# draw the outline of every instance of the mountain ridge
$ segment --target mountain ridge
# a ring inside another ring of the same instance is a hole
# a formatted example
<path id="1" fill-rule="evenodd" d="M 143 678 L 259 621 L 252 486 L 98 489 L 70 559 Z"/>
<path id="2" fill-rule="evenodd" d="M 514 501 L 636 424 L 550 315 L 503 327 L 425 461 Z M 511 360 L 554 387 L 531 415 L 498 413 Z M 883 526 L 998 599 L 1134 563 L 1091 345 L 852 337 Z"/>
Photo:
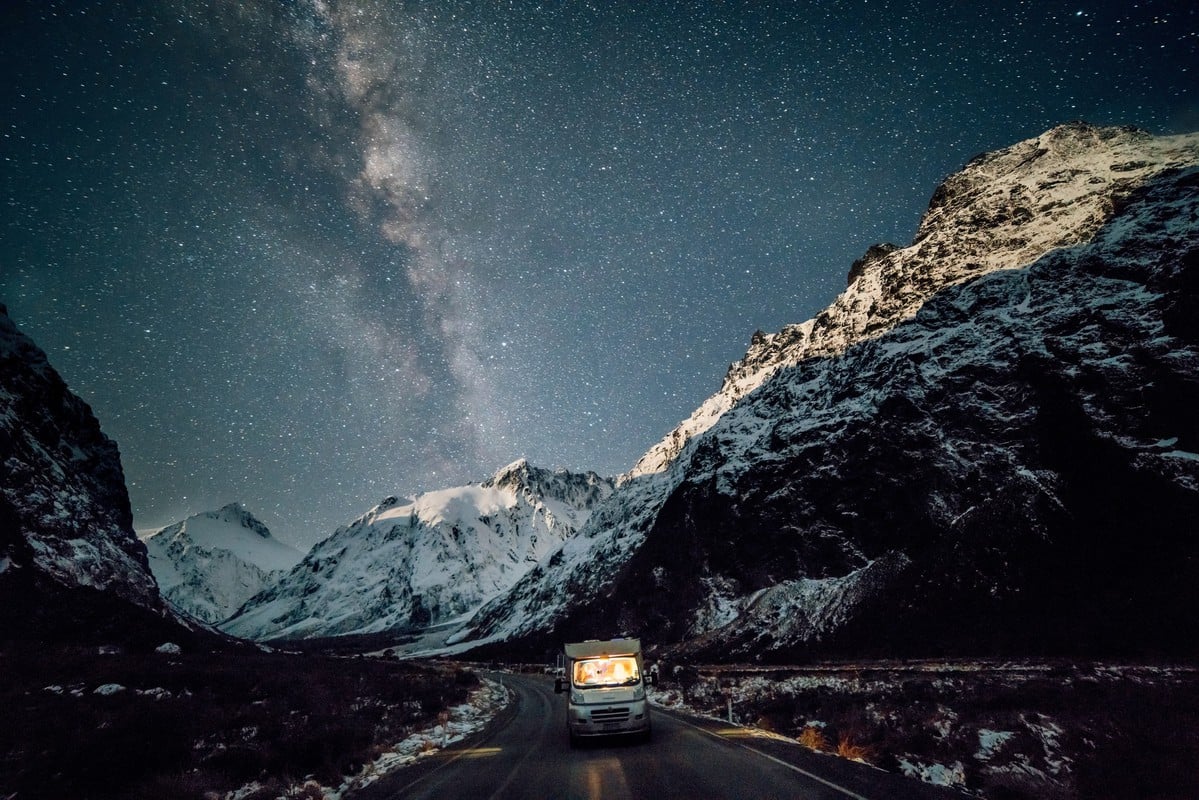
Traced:
<path id="1" fill-rule="evenodd" d="M 67 586 L 83 586 L 112 591 L 133 603 L 156 608 L 158 593 L 143 550 L 133 532 L 131 511 L 118 446 L 103 433 L 89 405 L 73 394 L 38 346 L 16 328 L 4 307 L 0 307 L 0 452 L 4 454 L 0 495 L 7 532 L 5 570 L 32 568 Z"/>
<path id="2" fill-rule="evenodd" d="M 206 634 L 191 623 L 177 616 L 161 598 L 143 546 L 136 538 L 118 445 L 105 434 L 88 404 L 72 392 L 38 345 L 21 332 L 0 303 L 0 626 L 9 640 L 26 639 L 40 643 L 69 642 L 158 644 L 167 638 L 186 643 Z"/>
<path id="3" fill-rule="evenodd" d="M 1000 650 L 1016 648 L 1022 637 L 1015 620 L 1031 616 L 1032 595 L 1058 609 L 1043 617 L 1065 625 L 1062 647 L 1103 649 L 1145 609 L 1119 611 L 1118 590 L 1095 592 L 1114 619 L 1087 621 L 1076 597 L 1085 595 L 1084 578 L 1070 563 L 1071 542 L 1097 572 L 1127 592 L 1133 586 L 1114 573 L 1120 551 L 1147 573 L 1164 567 L 1144 552 L 1135 560 L 1085 504 L 1111 505 L 1086 489 L 1062 436 L 1170 508 L 1169 518 L 1182 525 L 1198 481 L 1185 454 L 1130 472 L 1126 465 L 1154 460 L 1153 442 L 1190 441 L 1167 432 L 1129 449 L 1106 450 L 1111 418 L 1138 425 L 1119 403 L 1138 405 L 1137 386 L 1153 385 L 1159 425 L 1184 429 L 1189 425 L 1176 398 L 1195 398 L 1194 302 L 1195 164 L 1199 162 L 1199 136 L 1152 137 L 1137 130 L 1073 124 L 974 160 L 939 187 L 911 246 L 874 248 L 851 269 L 851 289 L 815 318 L 774 335 L 760 334 L 716 395 L 690 418 L 699 427 L 677 429 L 622 478 L 619 491 L 576 537 L 503 596 L 485 605 L 458 638 L 461 642 L 524 642 L 535 648 L 562 637 L 603 636 L 627 627 L 660 641 L 707 658 L 797 657 L 838 649 L 855 653 L 872 647 Z M 929 604 L 944 600 L 950 636 L 921 635 L 918 622 L 935 627 Z M 889 608 L 903 610 L 903 635 L 880 635 L 875 620 Z M 1035 564 L 1037 553 L 1052 559 L 1068 580 L 1060 592 Z M 1158 526 L 1161 548 L 1189 566 L 1195 556 Z M 1081 548 L 1078 518 L 1100 526 L 1102 548 Z M 1050 647 L 1054 636 L 1045 624 L 1022 635 L 1029 647 Z M 1093 414 L 1101 404 L 1083 375 L 1096 382 L 1112 381 L 1110 407 Z M 994 636 L 969 636 L 970 612 L 995 622 Z M 1156 624 L 1153 635 L 1131 636 L 1128 646 L 1152 648 L 1170 640 Z M 1170 587 L 1145 596 L 1190 598 L 1184 582 L 1161 580 Z M 1038 531 L 1004 539 L 1003 526 Z M 1138 354 L 1123 361 L 1113 342 Z M 931 395 L 943 418 L 926 413 Z M 1157 512 L 1117 492 L 1145 514 Z M 1006 560 L 1008 575 L 989 562 Z"/>
<path id="4" fill-rule="evenodd" d="M 976 156 L 936 188 L 909 247 L 875 244 L 850 267 L 847 288 L 824 310 L 806 322 L 784 326 L 778 333 L 755 332 L 745 357 L 729 366 L 720 388 L 689 417 L 646 452 L 622 479 L 664 469 L 692 436 L 703 431 L 726 410 L 780 367 L 810 357 L 835 354 L 854 342 L 876 335 L 914 314 L 934 290 L 1018 264 L 1027 264 L 1050 250 L 1088 239 L 1112 212 L 1120 198 L 1148 174 L 1182 164 L 1194 149 L 1188 136 L 1156 137 L 1133 127 L 1101 128 L 1074 121 L 1006 148 Z M 1004 190 L 988 187 L 998 178 L 1035 165 L 1039 168 Z M 932 260 L 952 265 L 932 282 L 919 277 Z M 1100 146 L 1083 161 L 1073 158 L 1088 141 Z M 1035 199 L 1038 191 L 1050 194 L 1040 203 Z"/>

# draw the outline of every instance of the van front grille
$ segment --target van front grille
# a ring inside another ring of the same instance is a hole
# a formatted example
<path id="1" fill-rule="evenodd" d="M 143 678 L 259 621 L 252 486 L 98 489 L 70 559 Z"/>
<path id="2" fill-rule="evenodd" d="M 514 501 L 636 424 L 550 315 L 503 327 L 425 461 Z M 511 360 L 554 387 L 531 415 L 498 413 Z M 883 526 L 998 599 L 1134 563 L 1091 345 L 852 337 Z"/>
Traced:
<path id="1" fill-rule="evenodd" d="M 627 707 L 615 707 L 617 708 L 597 709 L 591 711 L 591 718 L 594 723 L 626 722 L 630 715 L 630 709 Z"/>

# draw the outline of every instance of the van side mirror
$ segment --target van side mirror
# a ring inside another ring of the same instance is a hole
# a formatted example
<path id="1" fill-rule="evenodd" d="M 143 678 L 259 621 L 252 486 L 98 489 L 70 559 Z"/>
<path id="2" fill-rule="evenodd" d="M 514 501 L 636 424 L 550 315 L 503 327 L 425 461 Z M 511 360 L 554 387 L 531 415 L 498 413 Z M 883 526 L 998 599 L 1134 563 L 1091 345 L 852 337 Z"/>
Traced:
<path id="1" fill-rule="evenodd" d="M 559 677 L 555 679 L 555 694 L 562 694 L 564 691 L 564 682 L 563 678 Z"/>

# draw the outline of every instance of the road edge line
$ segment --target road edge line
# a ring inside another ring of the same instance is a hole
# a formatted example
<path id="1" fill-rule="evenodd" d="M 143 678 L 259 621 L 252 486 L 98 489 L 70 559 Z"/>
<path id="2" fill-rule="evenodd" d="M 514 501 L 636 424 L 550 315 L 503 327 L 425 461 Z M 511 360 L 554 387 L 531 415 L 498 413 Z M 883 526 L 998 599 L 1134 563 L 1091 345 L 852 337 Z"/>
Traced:
<path id="1" fill-rule="evenodd" d="M 855 800 L 871 800 L 866 797 L 797 766 L 744 743 L 722 735 L 690 722 L 675 714 L 668 714 L 675 720 L 718 740 L 744 748 L 769 760 L 818 782 Z"/>

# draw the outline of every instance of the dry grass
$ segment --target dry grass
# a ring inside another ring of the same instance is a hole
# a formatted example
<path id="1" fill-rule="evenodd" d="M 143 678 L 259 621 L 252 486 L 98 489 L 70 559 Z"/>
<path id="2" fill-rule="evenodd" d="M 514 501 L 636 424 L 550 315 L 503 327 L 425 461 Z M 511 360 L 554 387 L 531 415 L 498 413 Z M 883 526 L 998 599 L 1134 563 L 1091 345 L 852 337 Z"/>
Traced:
<path id="1" fill-rule="evenodd" d="M 872 749 L 866 746 L 854 743 L 853 738 L 847 735 L 840 738 L 835 752 L 838 756 L 856 761 L 871 762 L 873 757 L 873 753 Z"/>
<path id="2" fill-rule="evenodd" d="M 753 724 L 756 729 L 771 732 L 777 731 L 777 726 L 773 719 L 768 715 L 760 715 Z"/>
<path id="3" fill-rule="evenodd" d="M 799 734 L 798 740 L 800 744 L 810 749 L 820 751 L 826 751 L 830 748 L 828 741 L 821 729 L 815 726 L 806 726 Z"/>

